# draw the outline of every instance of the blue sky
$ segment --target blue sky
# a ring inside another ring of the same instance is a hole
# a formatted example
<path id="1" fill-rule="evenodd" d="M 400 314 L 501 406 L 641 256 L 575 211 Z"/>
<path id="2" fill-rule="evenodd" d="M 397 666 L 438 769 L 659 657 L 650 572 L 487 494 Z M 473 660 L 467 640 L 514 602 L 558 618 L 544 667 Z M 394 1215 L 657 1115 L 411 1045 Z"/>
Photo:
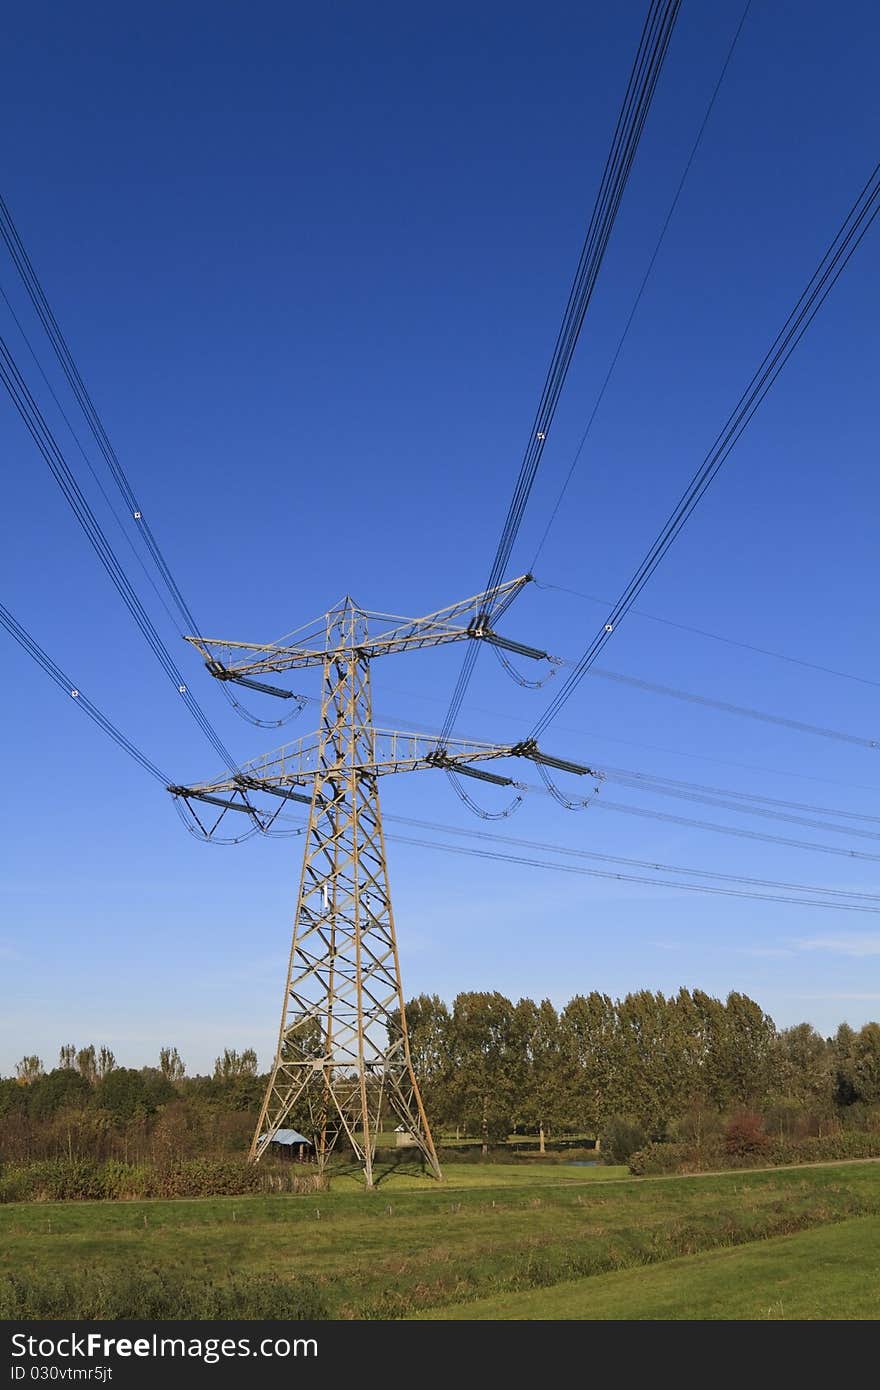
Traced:
<path id="1" fill-rule="evenodd" d="M 523 451 L 644 16 L 643 0 L 614 5 L 253 6 L 155 5 L 146 16 L 93 2 L 74 11 L 38 3 L 11 19 L 0 91 L 8 131 L 3 192 L 109 433 L 196 616 L 209 634 L 264 641 L 322 611 L 348 589 L 367 608 L 420 614 L 482 588 Z M 877 158 L 876 6 L 756 0 L 568 498 L 536 570 L 541 581 L 615 597 L 759 363 Z M 195 1071 L 224 1047 L 254 1045 L 267 1064 L 277 1023 L 298 871 L 297 840 L 206 847 L 184 835 L 169 799 L 79 714 L 11 642 L 4 639 L 0 1073 L 26 1051 L 52 1062 L 62 1041 L 109 1043 L 122 1061 L 145 1064 L 174 1042 Z M 752 993 L 780 1023 L 858 1024 L 880 1012 L 880 925 L 874 917 L 605 882 L 389 845 L 406 993 L 491 988 L 564 1002 L 574 991 L 689 987 Z M 874 227 L 639 607 L 674 620 L 880 681 L 875 648 L 878 229 Z M 8 402 L 0 402 L 3 508 L 0 592 L 8 606 L 81 687 L 176 780 L 216 773 L 216 756 L 173 697 Z M 876 815 L 880 754 L 589 679 L 544 741 L 575 759 Z M 511 569 L 527 568 L 594 401 L 743 8 L 741 2 L 684 3 Z M 876 689 L 730 648 L 631 615 L 606 650 L 602 664 L 629 674 L 870 738 L 878 735 Z M 880 892 L 876 865 L 596 809 L 573 815 L 534 795 L 501 832 L 616 854 L 802 883 Z M 455 650 L 389 658 L 372 673 L 380 721 L 440 727 L 461 657 Z M 458 725 L 464 734 L 503 741 L 525 734 L 550 694 L 516 688 L 484 653 Z M 594 632 L 601 610 L 568 594 L 533 588 L 507 615 L 508 633 L 576 658 Z M 480 829 L 436 773 L 386 782 L 385 811 Z M 224 739 L 244 759 L 280 740 L 235 718 L 168 624 L 162 629 Z M 607 788 L 603 798 L 871 851 L 870 843 Z M 74 464 L 77 457 L 1 304 L 2 328 Z M 0 281 L 51 369 L 7 260 Z"/>

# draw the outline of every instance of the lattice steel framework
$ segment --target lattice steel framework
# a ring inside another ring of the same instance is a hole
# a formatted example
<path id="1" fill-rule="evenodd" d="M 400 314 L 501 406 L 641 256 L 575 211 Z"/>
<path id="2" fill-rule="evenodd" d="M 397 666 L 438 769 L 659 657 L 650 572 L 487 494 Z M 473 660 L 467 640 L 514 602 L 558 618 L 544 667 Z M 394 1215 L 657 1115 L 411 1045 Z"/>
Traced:
<path id="1" fill-rule="evenodd" d="M 360 616 L 348 600 L 328 623 L 318 755 L 276 1057 L 251 1150 L 256 1160 L 302 1097 L 307 1100 L 320 1167 L 344 1132 L 364 1168 L 366 1183 L 370 1187 L 376 1135 L 385 1098 L 418 1145 L 435 1177 L 441 1173 L 410 1056 L 395 930 L 388 879 L 375 758 L 369 661 L 357 652 Z"/>
<path id="2" fill-rule="evenodd" d="M 526 657 L 545 658 L 548 654 L 498 636 L 491 625 L 530 578 L 525 576 L 423 618 L 400 620 L 373 638 L 367 619 L 387 616 L 366 613 L 347 598 L 323 617 L 323 646 L 233 643 L 192 637 L 214 676 L 288 698 L 289 694 L 254 677 L 319 665 L 322 672 L 321 717 L 318 732 L 264 756 L 211 783 L 168 789 L 188 804 L 201 800 L 226 811 L 244 811 L 262 825 L 254 794 L 309 803 L 305 846 L 276 1053 L 249 1157 L 257 1162 L 290 1115 L 308 1113 L 319 1168 L 323 1169 L 339 1140 L 345 1137 L 362 1165 L 367 1186 L 372 1187 L 376 1134 L 388 1106 L 421 1151 L 429 1171 L 439 1179 L 440 1168 L 410 1054 L 377 780 L 384 774 L 435 767 L 509 787 L 513 779 L 475 766 L 478 762 L 515 756 L 585 774 L 589 768 L 542 755 L 535 744 L 493 745 L 374 728 L 369 667 L 373 657 L 465 639 L 485 640 Z"/>

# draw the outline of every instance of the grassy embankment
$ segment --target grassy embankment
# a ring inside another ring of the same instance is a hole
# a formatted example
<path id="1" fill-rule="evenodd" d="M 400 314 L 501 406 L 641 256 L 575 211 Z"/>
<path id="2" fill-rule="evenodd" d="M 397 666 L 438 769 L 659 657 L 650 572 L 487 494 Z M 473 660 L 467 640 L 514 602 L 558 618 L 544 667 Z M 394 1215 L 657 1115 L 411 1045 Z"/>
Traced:
<path id="1" fill-rule="evenodd" d="M 875 1320 L 880 1314 L 880 1217 L 860 1217 L 789 1236 L 768 1239 L 741 1247 L 675 1259 L 651 1268 L 630 1269 L 559 1284 L 549 1288 L 468 1302 L 422 1313 L 421 1318 L 467 1320 Z"/>
<path id="2" fill-rule="evenodd" d="M 290 1289 L 290 1310 L 334 1317 L 582 1317 L 759 1316 L 780 1301 L 785 1316 L 859 1316 L 846 1310 L 850 1294 L 840 1281 L 848 1258 L 864 1283 L 872 1236 L 880 1227 L 880 1164 L 864 1163 L 771 1172 L 741 1172 L 709 1177 L 630 1180 L 621 1169 L 499 1165 L 450 1167 L 447 1183 L 438 1188 L 406 1175 L 389 1176 L 372 1195 L 357 1191 L 353 1180 L 335 1180 L 332 1191 L 311 1197 L 279 1196 L 115 1203 L 13 1204 L 0 1208 L 0 1273 L 19 1276 L 18 1298 L 41 1285 L 80 1300 L 66 1315 L 123 1316 L 118 1289 L 136 1290 L 138 1278 L 170 1286 L 187 1280 L 222 1292 L 234 1280 L 273 1280 L 270 1306 L 255 1297 L 249 1315 L 284 1316 L 285 1289 Z M 791 1289 L 778 1287 L 789 1246 L 766 1238 L 798 1234 L 790 1248 L 806 1252 L 791 1266 L 812 1271 L 811 1312 L 796 1312 Z M 836 1271 L 826 1298 L 814 1266 L 827 1248 Z"/>

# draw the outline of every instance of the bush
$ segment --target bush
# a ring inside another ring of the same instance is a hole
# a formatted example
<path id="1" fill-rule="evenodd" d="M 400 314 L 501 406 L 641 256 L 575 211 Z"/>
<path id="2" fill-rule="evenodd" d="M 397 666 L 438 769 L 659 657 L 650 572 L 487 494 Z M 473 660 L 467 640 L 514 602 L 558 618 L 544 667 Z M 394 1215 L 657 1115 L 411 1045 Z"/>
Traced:
<path id="1" fill-rule="evenodd" d="M 685 1143 L 667 1143 L 653 1142 L 631 1154 L 629 1160 L 629 1171 L 636 1176 L 669 1174 L 685 1171 L 692 1151 Z"/>
<path id="2" fill-rule="evenodd" d="M 766 1133 L 763 1119 L 757 1112 L 743 1110 L 736 1113 L 725 1128 L 724 1135 L 724 1147 L 727 1154 L 738 1157 L 756 1156 L 766 1153 L 772 1141 Z"/>
<path id="3" fill-rule="evenodd" d="M 626 1116 L 615 1116 L 610 1119 L 604 1128 L 601 1137 L 601 1152 L 605 1162 L 613 1164 L 623 1164 L 628 1163 L 632 1154 L 642 1149 L 651 1141 L 652 1137 L 642 1125 Z"/>

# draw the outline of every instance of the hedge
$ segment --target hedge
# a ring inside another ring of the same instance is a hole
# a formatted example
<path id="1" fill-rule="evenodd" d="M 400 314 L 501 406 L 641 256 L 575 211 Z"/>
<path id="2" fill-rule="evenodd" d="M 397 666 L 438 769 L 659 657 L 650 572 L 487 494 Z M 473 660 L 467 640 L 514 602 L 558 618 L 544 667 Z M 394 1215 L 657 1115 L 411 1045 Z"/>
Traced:
<path id="1" fill-rule="evenodd" d="M 651 1143 L 632 1155 L 629 1162 L 630 1172 L 637 1176 L 692 1172 L 719 1169 L 739 1169 L 753 1167 L 793 1165 L 827 1161 L 880 1157 L 880 1133 L 848 1131 L 836 1134 L 792 1140 L 767 1139 L 766 1145 L 759 1151 L 749 1155 L 734 1155 L 726 1152 L 722 1144 L 701 1148 L 683 1143 Z"/>
<path id="2" fill-rule="evenodd" d="M 275 1192 L 306 1192 L 318 1190 L 326 1184 L 313 1169 L 288 1165 L 271 1167 L 251 1165 L 240 1159 L 206 1158 L 183 1161 L 166 1168 L 145 1164 L 127 1164 L 116 1160 L 64 1159 L 42 1160 L 27 1164 L 7 1165 L 0 1170 L 0 1202 L 88 1200 L 196 1197 Z"/>

